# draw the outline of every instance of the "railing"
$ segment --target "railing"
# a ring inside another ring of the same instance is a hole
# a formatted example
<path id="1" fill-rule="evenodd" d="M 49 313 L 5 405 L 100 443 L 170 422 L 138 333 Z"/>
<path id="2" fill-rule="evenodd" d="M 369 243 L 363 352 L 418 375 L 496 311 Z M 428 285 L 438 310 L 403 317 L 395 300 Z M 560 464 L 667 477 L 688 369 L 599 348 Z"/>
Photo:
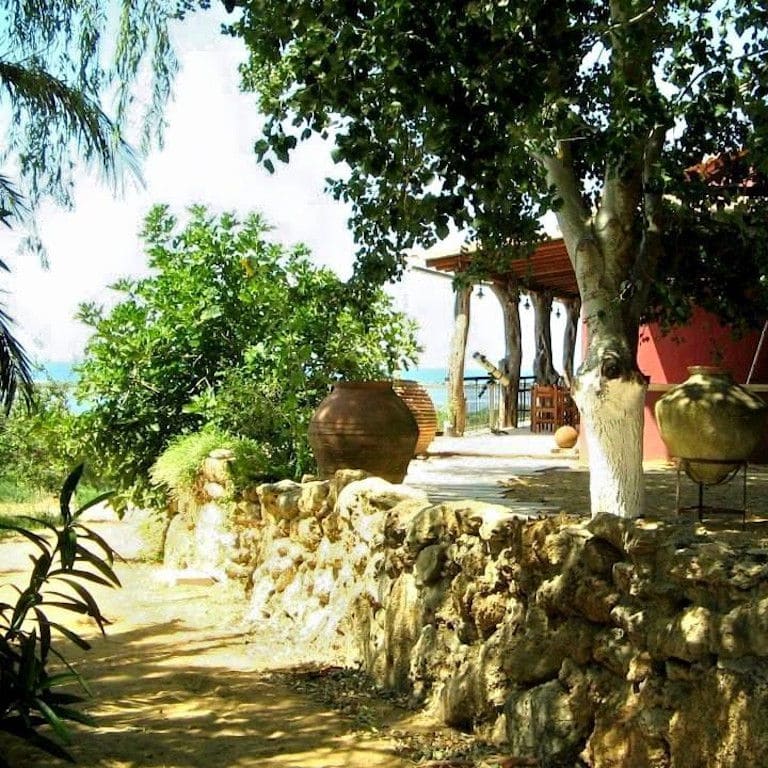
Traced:
<path id="1" fill-rule="evenodd" d="M 463 379 L 467 411 L 466 429 L 470 431 L 489 428 L 493 429 L 500 428 L 500 410 L 503 388 L 496 380 L 489 376 L 470 376 Z M 531 395 L 534 379 L 531 375 L 520 378 L 518 395 L 517 426 L 524 426 L 530 423 L 531 409 Z M 433 400 L 439 412 L 438 421 L 440 429 L 447 418 L 447 384 L 443 382 L 424 384 Z"/>

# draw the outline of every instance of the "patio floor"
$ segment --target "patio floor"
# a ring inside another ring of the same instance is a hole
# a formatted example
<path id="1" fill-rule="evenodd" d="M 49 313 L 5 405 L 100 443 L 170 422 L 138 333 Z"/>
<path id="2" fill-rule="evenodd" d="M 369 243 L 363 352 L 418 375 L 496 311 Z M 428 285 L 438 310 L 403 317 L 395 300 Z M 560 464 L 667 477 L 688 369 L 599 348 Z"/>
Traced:
<path id="1" fill-rule="evenodd" d="M 532 515 L 551 514 L 559 511 L 559 507 L 545 502 L 521 502 L 503 495 L 511 478 L 550 471 L 576 469 L 579 465 L 577 450 L 566 451 L 557 449 L 552 434 L 534 434 L 525 428 L 500 433 L 482 432 L 460 437 L 437 436 L 428 449 L 428 456 L 411 460 L 404 484 L 426 491 L 432 502 L 468 499 L 503 505 L 521 514 Z"/>

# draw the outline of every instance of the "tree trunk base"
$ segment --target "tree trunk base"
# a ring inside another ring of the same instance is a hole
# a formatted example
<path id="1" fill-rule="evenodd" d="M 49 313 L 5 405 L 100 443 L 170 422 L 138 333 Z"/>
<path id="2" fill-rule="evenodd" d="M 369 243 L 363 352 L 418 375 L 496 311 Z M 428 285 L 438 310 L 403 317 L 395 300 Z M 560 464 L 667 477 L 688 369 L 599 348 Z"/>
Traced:
<path id="1" fill-rule="evenodd" d="M 638 372 L 637 376 L 614 379 L 603 378 L 597 368 L 578 374 L 573 390 L 573 396 L 581 412 L 581 427 L 589 454 L 591 511 L 593 517 L 602 514 L 611 514 L 626 518 L 641 517 L 644 513 L 644 489 L 642 465 L 642 442 L 645 396 L 647 385 Z"/>

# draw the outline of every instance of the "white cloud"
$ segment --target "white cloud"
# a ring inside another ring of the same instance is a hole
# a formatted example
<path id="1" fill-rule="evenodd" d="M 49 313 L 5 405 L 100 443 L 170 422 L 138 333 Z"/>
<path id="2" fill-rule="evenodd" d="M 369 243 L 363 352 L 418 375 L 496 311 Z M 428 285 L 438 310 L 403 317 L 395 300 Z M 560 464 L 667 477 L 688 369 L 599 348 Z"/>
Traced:
<path id="1" fill-rule="evenodd" d="M 317 263 L 332 267 L 343 278 L 350 275 L 355 247 L 346 225 L 348 210 L 324 192 L 324 178 L 335 173 L 328 146 L 316 139 L 299 147 L 288 166 L 279 167 L 273 176 L 257 165 L 252 147 L 260 133 L 261 121 L 253 95 L 239 93 L 237 65 L 245 57 L 240 41 L 218 34 L 223 11 L 195 14 L 177 28 L 182 68 L 175 87 L 176 98 L 167 110 L 168 127 L 163 151 L 153 151 L 144 164 L 145 189 L 130 187 L 119 200 L 86 174 L 79 178 L 75 209 L 69 212 L 45 204 L 39 214 L 39 227 L 50 256 L 51 268 L 45 272 L 32 256 L 12 257 L 19 236 L 12 232 L 0 235 L 0 246 L 13 271 L 6 280 L 8 309 L 29 352 L 40 361 L 71 361 L 81 358 L 88 330 L 73 319 L 79 302 L 92 301 L 109 305 L 111 299 L 107 286 L 120 277 L 144 275 L 147 268 L 137 235 L 144 215 L 155 202 L 169 203 L 179 213 L 191 203 L 204 203 L 214 211 L 233 210 L 242 214 L 258 208 L 275 228 L 274 236 L 285 244 L 307 243 Z M 390 288 L 399 306 L 417 319 L 424 351 L 421 366 L 445 366 L 452 329 L 453 300 L 450 281 L 411 272 L 404 283 Z M 503 355 L 501 310 L 495 298 L 487 291 L 487 298 L 474 301 L 467 355 L 479 350 L 495 361 Z M 523 313 L 526 368 L 532 364 L 532 313 Z M 553 337 L 558 361 L 561 327 L 554 324 Z"/>

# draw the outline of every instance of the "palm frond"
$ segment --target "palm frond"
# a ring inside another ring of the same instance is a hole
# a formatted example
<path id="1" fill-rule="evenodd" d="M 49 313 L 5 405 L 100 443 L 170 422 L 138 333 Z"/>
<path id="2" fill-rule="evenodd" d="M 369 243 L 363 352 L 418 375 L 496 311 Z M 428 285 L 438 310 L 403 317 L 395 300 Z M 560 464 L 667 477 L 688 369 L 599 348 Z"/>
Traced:
<path id="1" fill-rule="evenodd" d="M 24 197 L 19 191 L 16 186 L 7 176 L 0 174 L 0 222 L 10 227 L 12 218 L 21 218 L 27 214 L 29 210 Z M 4 262 L 0 261 L 0 267 L 7 270 Z"/>
<path id="2" fill-rule="evenodd" d="M 76 143 L 85 159 L 97 162 L 111 183 L 116 183 L 124 167 L 137 178 L 142 179 L 136 155 L 130 145 L 121 138 L 118 128 L 102 110 L 97 101 L 37 66 L 28 67 L 16 63 L 0 60 L 0 88 L 6 91 L 15 110 L 25 107 L 28 111 L 62 128 L 65 134 Z"/>
<path id="3" fill-rule="evenodd" d="M 17 395 L 20 393 L 28 408 L 32 404 L 34 388 L 32 373 L 32 365 L 25 351 L 11 331 L 12 320 L 0 303 L 0 401 L 7 415 Z"/>

